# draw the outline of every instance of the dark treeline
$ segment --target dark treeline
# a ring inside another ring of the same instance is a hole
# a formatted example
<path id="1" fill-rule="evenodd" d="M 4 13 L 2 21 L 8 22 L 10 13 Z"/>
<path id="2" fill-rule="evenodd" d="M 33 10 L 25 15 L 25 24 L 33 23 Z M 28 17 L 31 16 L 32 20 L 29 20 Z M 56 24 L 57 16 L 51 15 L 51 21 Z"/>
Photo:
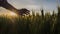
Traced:
<path id="1" fill-rule="evenodd" d="M 44 16 L 44 11 L 42 9 L 41 12 L 42 15 L 38 15 L 40 14 L 36 13 L 36 16 L 33 12 L 32 15 L 26 16 L 18 16 L 18 18 L 16 17 L 11 19 L 6 16 L 4 18 L 3 14 L 1 17 L 0 15 L 0 34 L 60 34 L 60 7 L 58 7 L 58 13 L 56 14 L 55 15 L 54 11 L 52 15 L 48 13 L 47 12 Z"/>

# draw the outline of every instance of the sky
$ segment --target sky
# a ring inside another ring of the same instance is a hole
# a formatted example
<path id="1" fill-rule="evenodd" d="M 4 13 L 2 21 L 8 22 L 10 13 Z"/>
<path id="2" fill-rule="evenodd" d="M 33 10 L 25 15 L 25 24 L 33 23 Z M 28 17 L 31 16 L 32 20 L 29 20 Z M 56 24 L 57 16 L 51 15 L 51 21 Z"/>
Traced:
<path id="1" fill-rule="evenodd" d="M 57 0 L 7 0 L 8 2 L 16 8 L 19 9 L 23 8 L 32 9 L 38 10 L 42 8 L 46 11 L 51 10 L 49 11 L 57 10 L 57 4 Z M 60 0 L 58 2 L 59 3 L 60 3 Z M 59 4 L 59 5 L 60 5 L 60 4 Z"/>
<path id="2" fill-rule="evenodd" d="M 8 0 L 8 2 L 18 9 L 23 8 L 29 8 L 34 9 L 32 8 L 37 9 L 44 7 L 42 8 L 53 10 L 51 9 L 56 9 L 57 4 L 57 0 Z M 60 0 L 59 0 L 59 4 L 60 2 Z"/>

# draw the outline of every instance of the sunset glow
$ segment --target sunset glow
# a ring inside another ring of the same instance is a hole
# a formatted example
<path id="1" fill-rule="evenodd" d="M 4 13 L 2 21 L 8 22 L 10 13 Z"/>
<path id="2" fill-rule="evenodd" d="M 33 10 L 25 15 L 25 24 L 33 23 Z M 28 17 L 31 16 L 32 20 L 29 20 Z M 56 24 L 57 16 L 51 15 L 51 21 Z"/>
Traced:
<path id="1" fill-rule="evenodd" d="M 9 15 L 12 16 L 17 16 L 17 14 L 13 12 L 9 12 Z"/>
<path id="2" fill-rule="evenodd" d="M 0 16 L 5 16 L 6 17 L 7 16 L 9 18 L 14 17 L 18 17 L 18 15 L 16 13 L 12 12 L 8 11 L 10 12 L 0 14 Z"/>

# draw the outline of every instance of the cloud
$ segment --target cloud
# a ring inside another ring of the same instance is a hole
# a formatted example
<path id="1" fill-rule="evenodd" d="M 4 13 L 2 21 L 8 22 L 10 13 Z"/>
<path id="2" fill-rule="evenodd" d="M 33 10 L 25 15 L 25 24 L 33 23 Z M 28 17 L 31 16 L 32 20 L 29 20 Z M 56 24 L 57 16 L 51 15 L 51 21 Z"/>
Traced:
<path id="1" fill-rule="evenodd" d="M 27 5 L 26 8 L 33 9 L 40 9 L 40 6 L 38 5 Z"/>
<path id="2" fill-rule="evenodd" d="M 19 9 L 23 8 L 36 9 L 40 9 L 42 6 L 43 4 L 43 8 L 49 10 L 47 9 L 52 10 L 54 10 L 56 7 L 56 0 L 8 0 L 8 2 L 16 8 Z M 59 0 L 59 2 L 60 2 L 60 1 Z"/>

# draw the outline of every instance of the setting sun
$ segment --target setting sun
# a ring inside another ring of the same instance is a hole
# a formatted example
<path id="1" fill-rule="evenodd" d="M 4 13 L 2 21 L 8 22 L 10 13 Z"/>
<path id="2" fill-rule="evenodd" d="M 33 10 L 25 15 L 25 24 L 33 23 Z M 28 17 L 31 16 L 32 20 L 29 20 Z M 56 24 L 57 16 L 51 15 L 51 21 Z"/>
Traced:
<path id="1" fill-rule="evenodd" d="M 17 16 L 17 14 L 13 12 L 9 12 L 9 15 L 12 16 Z"/>

